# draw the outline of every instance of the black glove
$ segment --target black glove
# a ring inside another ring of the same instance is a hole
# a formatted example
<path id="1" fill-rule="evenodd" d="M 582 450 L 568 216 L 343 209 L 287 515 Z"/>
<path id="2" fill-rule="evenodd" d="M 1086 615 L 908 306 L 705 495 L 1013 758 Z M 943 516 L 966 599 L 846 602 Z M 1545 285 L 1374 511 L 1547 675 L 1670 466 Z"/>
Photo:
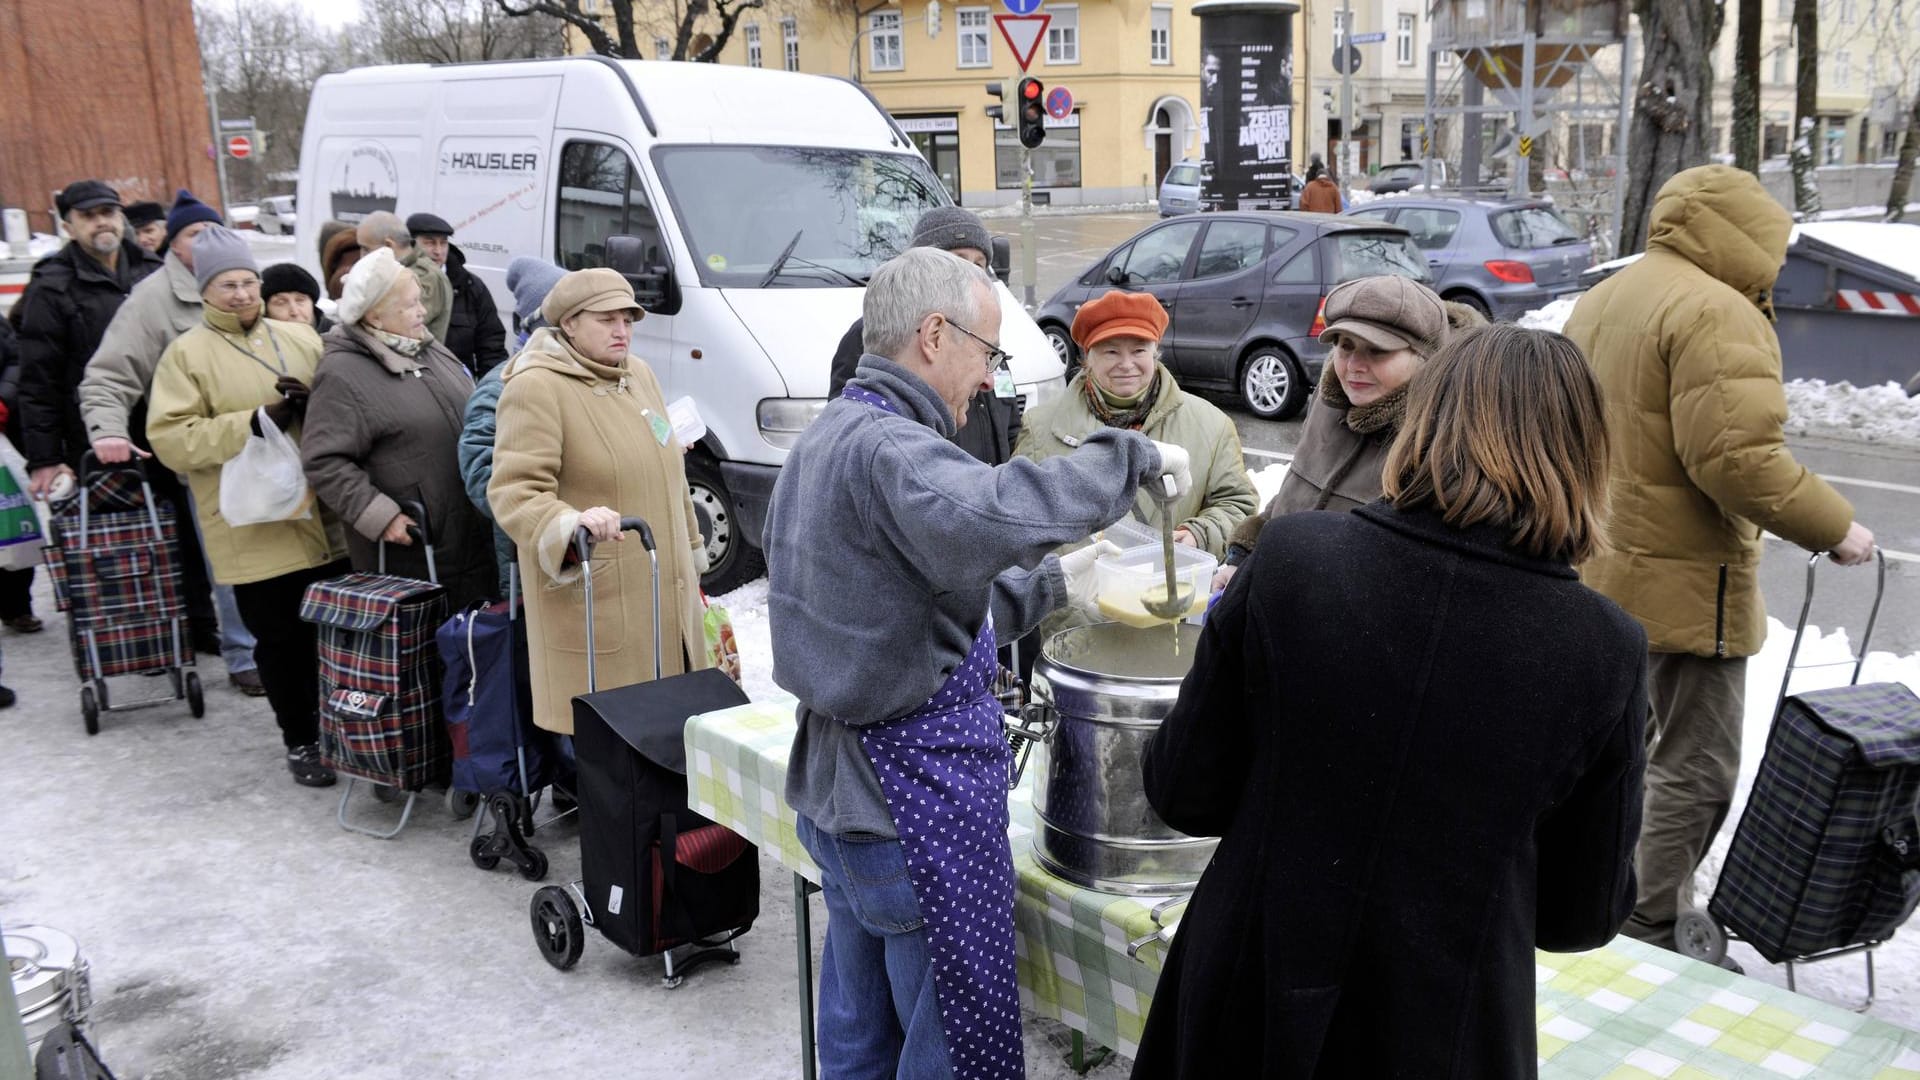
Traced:
<path id="1" fill-rule="evenodd" d="M 298 417 L 295 408 L 290 399 L 283 398 L 263 406 L 264 410 L 269 419 L 282 431 L 286 431 Z M 264 435 L 260 428 L 258 412 L 250 421 L 250 427 L 255 435 Z"/>
<path id="2" fill-rule="evenodd" d="M 298 379 L 290 375 L 283 375 L 276 381 L 275 389 L 291 407 L 295 417 L 303 416 L 310 396 L 310 388 Z M 283 429 L 287 425 L 281 423 Z"/>

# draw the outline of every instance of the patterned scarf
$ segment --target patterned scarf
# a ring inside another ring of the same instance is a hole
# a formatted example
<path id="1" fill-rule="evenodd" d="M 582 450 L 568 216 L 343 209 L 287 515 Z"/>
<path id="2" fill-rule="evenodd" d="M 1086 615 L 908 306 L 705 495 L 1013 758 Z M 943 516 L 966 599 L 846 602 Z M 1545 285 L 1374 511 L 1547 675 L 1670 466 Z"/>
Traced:
<path id="1" fill-rule="evenodd" d="M 1096 418 L 1104 425 L 1127 430 L 1140 430 L 1156 403 L 1161 389 L 1162 371 L 1156 366 L 1154 378 L 1146 389 L 1132 398 L 1117 398 L 1100 388 L 1091 374 L 1083 371 L 1083 390 L 1089 406 Z"/>
<path id="2" fill-rule="evenodd" d="M 365 324 L 365 329 L 384 345 L 403 356 L 412 359 L 417 357 L 431 339 L 430 335 L 417 339 L 400 336 Z"/>
<path id="3" fill-rule="evenodd" d="M 1409 384 L 1405 384 L 1368 405 L 1354 407 L 1345 394 L 1334 369 L 1334 365 L 1329 361 L 1324 367 L 1318 390 L 1324 400 L 1331 406 L 1346 412 L 1345 423 L 1355 433 L 1365 435 L 1383 431 L 1390 436 L 1396 433 L 1404 417 Z"/>

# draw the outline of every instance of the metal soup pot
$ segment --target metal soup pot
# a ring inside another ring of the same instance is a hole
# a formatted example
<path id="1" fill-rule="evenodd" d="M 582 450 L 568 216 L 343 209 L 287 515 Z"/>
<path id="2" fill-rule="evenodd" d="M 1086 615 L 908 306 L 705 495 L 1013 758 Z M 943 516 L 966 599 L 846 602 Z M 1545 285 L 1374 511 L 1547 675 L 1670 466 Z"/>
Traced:
<path id="1" fill-rule="evenodd" d="M 1150 807 L 1143 788 L 1141 760 L 1147 742 L 1172 709 L 1200 638 L 1200 626 L 1178 623 L 1179 651 L 1174 650 L 1173 631 L 1167 628 L 1136 629 L 1114 622 L 1061 630 L 1046 642 L 1032 672 L 1029 701 L 1018 733 L 1038 739 L 1033 754 L 1036 858 L 1050 873 L 1084 887 L 1121 894 L 1165 894 L 1192 891 L 1213 854 L 1218 839 L 1190 837 L 1167 826 Z"/>

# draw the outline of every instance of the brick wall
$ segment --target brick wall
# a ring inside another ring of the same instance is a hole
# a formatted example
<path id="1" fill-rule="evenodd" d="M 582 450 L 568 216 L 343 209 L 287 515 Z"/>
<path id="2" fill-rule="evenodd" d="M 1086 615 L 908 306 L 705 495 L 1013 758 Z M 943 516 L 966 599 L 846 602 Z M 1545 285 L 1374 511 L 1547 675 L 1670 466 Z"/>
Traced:
<path id="1" fill-rule="evenodd" d="M 170 204 L 174 190 L 185 186 L 209 204 L 218 205 L 217 176 L 209 152 L 209 120 L 190 0 L 91 0 L 80 6 L 69 0 L 8 0 L 0 5 L 0 206 L 25 208 L 35 231 L 51 232 L 53 193 L 75 178 L 96 177 L 113 185 L 127 202 L 150 199 Z"/>

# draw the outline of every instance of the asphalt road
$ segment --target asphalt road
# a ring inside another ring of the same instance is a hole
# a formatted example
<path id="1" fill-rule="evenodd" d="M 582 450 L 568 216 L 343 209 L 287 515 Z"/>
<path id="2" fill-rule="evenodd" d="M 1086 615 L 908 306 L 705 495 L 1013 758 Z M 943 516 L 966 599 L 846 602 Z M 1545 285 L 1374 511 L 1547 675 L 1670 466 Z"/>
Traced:
<path id="1" fill-rule="evenodd" d="M 1871 528 L 1888 556 L 1885 599 L 1870 647 L 1903 655 L 1920 651 L 1920 454 L 1857 443 L 1795 438 L 1788 444 L 1799 460 L 1829 480 L 1854 504 L 1857 518 Z M 1040 303 L 1116 245 L 1159 219 L 1152 213 L 1043 216 L 1035 219 L 1036 293 Z M 1843 569 L 1824 562 L 1816 576 L 1816 600 L 1808 621 L 1824 630 L 1844 624 L 1856 645 L 1873 597 L 1876 574 L 1866 569 Z M 1769 613 L 1791 626 L 1797 618 L 1806 586 L 1807 553 L 1783 541 L 1769 540 L 1760 576 Z M 1231 396 L 1206 395 L 1233 415 L 1252 468 L 1291 453 L 1299 440 L 1300 423 L 1261 421 L 1241 410 Z M 1018 218 L 994 218 L 988 228 L 1013 238 L 1014 295 L 1024 298 Z"/>

